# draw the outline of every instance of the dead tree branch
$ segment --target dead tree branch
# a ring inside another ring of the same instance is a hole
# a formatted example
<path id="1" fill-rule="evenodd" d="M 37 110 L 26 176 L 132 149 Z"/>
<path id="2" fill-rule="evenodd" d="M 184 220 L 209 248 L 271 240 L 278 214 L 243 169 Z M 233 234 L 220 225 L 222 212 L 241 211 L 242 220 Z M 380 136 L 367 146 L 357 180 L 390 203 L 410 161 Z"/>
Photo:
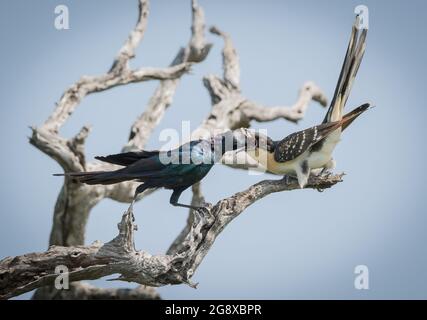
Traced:
<path id="1" fill-rule="evenodd" d="M 131 210 L 125 213 L 119 226 L 119 236 L 107 243 L 96 242 L 89 246 L 83 246 L 86 223 L 92 208 L 104 198 L 110 198 L 122 202 L 131 202 L 136 183 L 128 182 L 107 186 L 90 186 L 81 184 L 71 179 L 65 179 L 55 206 L 49 251 L 8 258 L 0 261 L 0 298 L 6 299 L 40 287 L 34 298 L 130 298 L 159 298 L 152 290 L 141 287 L 134 290 L 101 289 L 80 283 L 74 283 L 70 292 L 49 289 L 57 275 L 53 272 L 56 265 L 68 266 L 70 281 L 95 279 L 117 273 L 121 275 L 118 280 L 135 282 L 145 286 L 157 286 L 184 283 L 194 286 L 191 282 L 191 277 L 224 227 L 254 202 L 273 192 L 298 189 L 294 180 L 265 180 L 212 206 L 208 205 L 205 211 L 190 212 L 186 225 L 165 255 L 152 256 L 148 252 L 135 250 L 133 238 L 135 227 Z M 149 11 L 148 0 L 139 0 L 139 17 L 136 25 L 119 51 L 109 71 L 105 75 L 83 77 L 64 92 L 52 114 L 41 127 L 34 127 L 30 143 L 59 163 L 65 171 L 81 171 L 112 170 L 114 166 L 106 163 L 86 161 L 84 145 L 91 128 L 86 125 L 70 140 L 60 136 L 59 131 L 75 110 L 83 98 L 90 94 L 133 82 L 159 80 L 159 84 L 145 110 L 131 126 L 129 138 L 121 150 L 126 151 L 143 148 L 170 105 L 182 75 L 186 73 L 192 64 L 202 62 L 208 55 L 212 44 L 206 42 L 204 31 L 204 13 L 196 0 L 192 0 L 192 16 L 191 37 L 187 47 L 180 49 L 169 67 L 160 69 L 150 68 L 131 69 L 129 63 L 144 35 Z M 211 74 L 202 79 L 211 97 L 212 109 L 200 126 L 192 134 L 192 138 L 199 138 L 216 131 L 249 127 L 252 121 L 264 122 L 280 119 L 296 122 L 303 118 L 311 100 L 326 106 L 326 97 L 317 85 L 312 82 L 304 84 L 294 105 L 286 106 L 267 107 L 249 100 L 242 95 L 240 85 L 240 68 L 238 56 L 230 36 L 216 27 L 211 27 L 210 32 L 224 39 L 222 79 Z M 312 176 L 306 188 L 323 189 L 328 188 L 341 181 L 342 175 L 330 176 Z M 199 183 L 193 186 L 193 204 L 204 203 Z"/>
<path id="2" fill-rule="evenodd" d="M 36 291 L 33 297 L 36 300 L 111 300 L 156 300 L 160 299 L 160 295 L 156 292 L 155 288 L 141 285 L 133 289 L 125 288 L 99 288 L 84 282 L 75 282 L 70 284 L 69 290 L 47 290 L 51 287 L 43 287 Z"/>
<path id="3" fill-rule="evenodd" d="M 40 128 L 33 127 L 30 143 L 59 163 L 67 171 L 100 170 L 114 170 L 114 165 L 97 162 L 86 162 L 84 148 L 85 141 L 90 131 L 89 126 L 84 126 L 80 132 L 73 138 L 67 139 L 60 136 L 59 131 L 63 124 L 67 121 L 84 97 L 92 93 L 98 92 L 129 83 L 151 80 L 161 80 L 150 100 L 146 109 L 132 126 L 128 142 L 124 145 L 123 150 L 142 149 L 149 138 L 151 133 L 161 120 L 166 110 L 172 102 L 173 97 L 182 75 L 189 70 L 191 64 L 203 61 L 209 52 L 211 44 L 205 42 L 203 13 L 202 8 L 198 6 L 195 0 L 192 5 L 192 34 L 188 46 L 179 50 L 170 67 L 161 69 L 147 68 L 131 70 L 128 63 L 135 55 L 135 50 L 141 41 L 145 32 L 149 9 L 148 0 L 139 0 L 139 15 L 137 24 L 120 50 L 110 69 L 105 75 L 97 76 L 85 76 L 73 85 L 64 93 L 52 114 Z M 71 179 L 65 179 L 64 184 L 58 196 L 54 211 L 53 224 L 49 244 L 54 245 L 83 245 L 86 225 L 91 209 L 104 198 L 109 198 L 122 202 L 131 202 L 136 185 L 134 182 L 126 182 L 112 186 L 89 186 L 80 184 Z"/>
<path id="4" fill-rule="evenodd" d="M 93 77 L 84 77 L 68 89 L 61 98 L 52 114 L 41 127 L 34 127 L 30 142 L 36 147 L 59 163 L 65 171 L 104 170 L 112 170 L 116 166 L 98 162 L 86 162 L 84 151 L 84 143 L 90 131 L 89 126 L 84 126 L 80 132 L 73 138 L 67 139 L 60 136 L 59 131 L 63 124 L 68 120 L 83 98 L 89 94 L 112 88 L 117 85 L 122 85 L 127 83 L 157 79 L 160 83 L 149 102 L 145 111 L 132 125 L 129 140 L 122 150 L 142 149 L 149 138 L 151 133 L 161 120 L 166 110 L 171 103 L 180 78 L 189 68 L 192 63 L 203 61 L 212 45 L 205 43 L 203 32 L 204 23 L 202 10 L 194 0 L 192 7 L 193 15 L 192 30 L 194 30 L 188 46 L 180 50 L 170 67 L 162 69 L 144 68 L 136 70 L 129 70 L 129 60 L 134 57 L 134 52 L 144 35 L 148 13 L 148 0 L 139 0 L 139 16 L 137 24 L 120 50 L 111 68 L 107 74 Z M 122 202 L 131 202 L 136 184 L 132 182 L 126 182 L 111 186 L 88 186 L 77 183 L 71 179 L 65 179 L 63 187 L 58 197 L 54 214 L 54 223 L 51 234 L 50 245 L 79 245 L 84 243 L 85 226 L 91 209 L 104 198 L 110 198 Z"/>
<path id="5" fill-rule="evenodd" d="M 192 139 L 202 138 L 217 131 L 232 130 L 244 127 L 245 128 L 249 127 L 252 121 L 264 122 L 279 119 L 284 119 L 295 123 L 304 117 L 309 104 L 312 100 L 318 102 L 325 107 L 327 104 L 327 98 L 320 88 L 312 81 L 306 82 L 299 91 L 299 95 L 297 100 L 292 107 L 285 106 L 267 107 L 251 101 L 242 96 L 240 86 L 240 70 L 238 54 L 229 35 L 214 26 L 210 28 L 210 32 L 223 38 L 224 42 L 224 47 L 222 52 L 223 58 L 223 75 L 222 79 L 214 75 L 208 75 L 203 80 L 205 86 L 210 94 L 212 105 L 211 111 L 202 123 L 192 134 Z M 241 153 L 237 155 L 232 153 L 226 153 L 221 162 L 233 168 L 246 169 L 259 169 L 258 163 Z M 193 215 L 190 209 L 186 225 L 170 247 L 168 253 L 172 252 L 175 248 L 179 247 L 182 241 L 183 235 L 187 233 L 193 220 Z M 200 183 L 195 190 L 193 187 L 193 201 L 201 198 Z"/>
<path id="6" fill-rule="evenodd" d="M 57 265 L 64 265 L 69 269 L 68 276 L 70 281 L 94 279 L 114 274 L 121 274 L 116 280 L 128 281 L 155 287 L 171 284 L 178 284 L 185 283 L 193 287 L 197 285 L 191 282 L 192 276 L 212 246 L 216 238 L 228 224 L 248 207 L 255 202 L 274 192 L 295 190 L 299 188 L 295 180 L 283 179 L 281 180 L 264 180 L 239 193 L 220 201 L 213 206 L 194 213 L 194 217 L 189 230 L 181 244 L 174 247 L 165 255 L 152 255 L 144 251 L 136 251 L 134 243 L 134 234 L 136 227 L 132 211 L 127 210 L 118 226 L 119 232 L 117 237 L 105 244 L 96 242 L 89 246 L 51 246 L 48 251 L 41 253 L 32 253 L 21 256 L 4 258 L 0 263 L 0 299 L 7 299 L 40 287 L 53 284 L 58 275 L 54 272 Z M 333 176 L 312 176 L 306 188 L 324 189 L 329 188 L 342 180 L 342 175 Z"/>

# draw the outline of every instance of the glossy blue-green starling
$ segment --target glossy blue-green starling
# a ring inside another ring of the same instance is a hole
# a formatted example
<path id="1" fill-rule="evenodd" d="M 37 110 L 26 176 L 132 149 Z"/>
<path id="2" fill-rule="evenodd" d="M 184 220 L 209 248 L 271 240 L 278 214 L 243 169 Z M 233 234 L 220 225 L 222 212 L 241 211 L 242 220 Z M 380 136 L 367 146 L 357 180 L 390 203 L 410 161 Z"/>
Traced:
<path id="1" fill-rule="evenodd" d="M 214 165 L 221 159 L 225 152 L 244 148 L 247 144 L 247 136 L 239 130 L 225 132 L 207 139 L 202 139 L 188 142 L 175 149 L 167 151 L 144 151 L 128 152 L 105 156 L 96 157 L 96 159 L 125 167 L 114 171 L 77 172 L 58 174 L 74 178 L 83 183 L 91 185 L 101 184 L 105 185 L 118 183 L 132 180 L 142 183 L 136 188 L 133 203 L 138 195 L 147 189 L 162 188 L 173 190 L 170 200 L 170 205 L 196 209 L 201 209 L 199 207 L 178 203 L 179 198 L 183 191 L 204 178 Z"/>

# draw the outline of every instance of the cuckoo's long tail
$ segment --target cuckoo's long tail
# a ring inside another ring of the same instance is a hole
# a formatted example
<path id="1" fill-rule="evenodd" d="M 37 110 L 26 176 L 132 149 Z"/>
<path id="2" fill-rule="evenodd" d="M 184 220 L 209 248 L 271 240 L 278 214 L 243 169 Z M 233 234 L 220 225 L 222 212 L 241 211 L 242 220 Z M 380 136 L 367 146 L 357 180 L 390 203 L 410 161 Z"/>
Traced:
<path id="1" fill-rule="evenodd" d="M 360 32 L 359 28 L 360 18 L 361 17 L 357 16 L 353 25 L 350 39 L 344 61 L 342 67 L 335 90 L 334 95 L 327 113 L 322 123 L 337 121 L 342 120 L 344 107 L 348 98 L 355 78 L 364 54 L 366 46 L 367 29 L 365 28 Z"/>

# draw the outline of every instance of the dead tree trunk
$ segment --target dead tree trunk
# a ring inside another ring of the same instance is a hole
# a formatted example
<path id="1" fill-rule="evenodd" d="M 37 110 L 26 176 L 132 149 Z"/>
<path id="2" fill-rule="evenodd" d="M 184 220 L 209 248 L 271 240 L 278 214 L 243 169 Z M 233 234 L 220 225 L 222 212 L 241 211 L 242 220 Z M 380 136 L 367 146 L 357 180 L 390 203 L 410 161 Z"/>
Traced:
<path id="1" fill-rule="evenodd" d="M 217 237 L 226 226 L 250 205 L 271 193 L 296 189 L 297 185 L 294 181 L 280 180 L 265 180 L 208 208 L 204 214 L 190 211 L 186 226 L 173 243 L 165 255 L 153 256 L 146 252 L 135 250 L 133 236 L 136 228 L 131 211 L 126 211 L 119 225 L 119 236 L 107 243 L 96 242 L 89 246 L 84 246 L 84 240 L 86 225 L 91 209 L 103 199 L 108 198 L 127 203 L 132 200 L 136 183 L 128 182 L 106 186 L 92 186 L 81 184 L 66 178 L 58 196 L 54 211 L 49 251 L 5 258 L 0 263 L 0 299 L 6 299 L 39 288 L 33 298 L 40 299 L 94 299 L 98 298 L 125 299 L 154 299 L 159 297 L 152 287 L 184 283 L 195 286 L 191 281 L 192 276 Z M 203 10 L 196 0 L 192 1 L 192 24 L 190 41 L 186 47 L 180 49 L 169 67 L 130 69 L 129 63 L 144 35 L 149 11 L 148 0 L 139 0 L 139 17 L 136 25 L 115 58 L 112 66 L 106 74 L 95 76 L 84 76 L 65 91 L 53 112 L 43 125 L 32 128 L 31 144 L 60 164 L 65 171 L 79 171 L 112 170 L 114 165 L 98 162 L 86 162 L 84 147 L 90 128 L 85 126 L 70 140 L 60 136 L 60 129 L 87 95 L 130 83 L 158 80 L 159 84 L 144 111 L 131 126 L 129 140 L 121 149 L 125 151 L 143 148 L 170 105 L 181 77 L 193 66 L 204 61 L 212 45 L 206 42 Z M 305 83 L 301 88 L 298 99 L 293 106 L 265 107 L 247 99 L 241 94 L 239 60 L 230 36 L 213 26 L 209 32 L 224 38 L 223 59 L 223 77 L 209 75 L 202 79 L 211 97 L 212 109 L 198 129 L 193 132 L 192 138 L 200 138 L 207 132 L 245 127 L 249 127 L 252 121 L 262 122 L 283 119 L 294 122 L 303 118 L 309 104 L 313 99 L 326 107 L 326 98 L 320 89 L 312 82 Z M 135 282 L 144 285 L 136 289 L 101 289 L 76 281 L 67 292 L 54 289 L 52 285 L 56 276 L 54 268 L 62 264 L 68 267 L 70 281 L 95 279 L 116 273 L 121 274 L 118 280 Z M 322 189 L 328 188 L 341 181 L 342 175 L 311 177 L 307 188 Z M 193 187 L 193 204 L 203 201 L 199 183 Z"/>

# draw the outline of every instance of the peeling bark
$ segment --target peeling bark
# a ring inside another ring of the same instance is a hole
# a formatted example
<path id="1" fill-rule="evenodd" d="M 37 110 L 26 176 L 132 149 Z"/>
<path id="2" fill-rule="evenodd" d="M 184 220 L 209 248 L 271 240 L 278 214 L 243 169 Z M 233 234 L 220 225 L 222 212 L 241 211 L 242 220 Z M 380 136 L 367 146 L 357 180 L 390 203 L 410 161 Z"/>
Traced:
<path id="1" fill-rule="evenodd" d="M 121 274 L 116 280 L 127 281 L 155 287 L 167 285 L 185 283 L 194 288 L 198 285 L 192 282 L 191 278 L 203 259 L 211 248 L 216 238 L 230 222 L 245 210 L 248 206 L 270 194 L 275 192 L 295 190 L 299 188 L 296 179 L 287 179 L 277 180 L 264 180 L 243 191 L 221 200 L 213 206 L 207 205 L 205 209 L 194 212 L 188 233 L 183 238 L 181 243 L 171 248 L 168 254 L 162 255 L 152 255 L 145 251 L 136 251 L 134 243 L 134 233 L 137 228 L 134 222 L 134 217 L 131 207 L 124 213 L 121 221 L 118 226 L 119 234 L 111 241 L 105 244 L 98 241 L 89 246 L 51 246 L 48 251 L 40 253 L 32 253 L 21 256 L 9 257 L 0 261 L 0 299 L 7 299 L 43 286 L 52 285 L 58 275 L 54 273 L 55 267 L 59 265 L 65 265 L 69 270 L 68 275 L 70 281 L 91 280 L 114 274 Z M 323 189 L 329 188 L 342 180 L 342 175 L 311 176 L 306 188 Z"/>

